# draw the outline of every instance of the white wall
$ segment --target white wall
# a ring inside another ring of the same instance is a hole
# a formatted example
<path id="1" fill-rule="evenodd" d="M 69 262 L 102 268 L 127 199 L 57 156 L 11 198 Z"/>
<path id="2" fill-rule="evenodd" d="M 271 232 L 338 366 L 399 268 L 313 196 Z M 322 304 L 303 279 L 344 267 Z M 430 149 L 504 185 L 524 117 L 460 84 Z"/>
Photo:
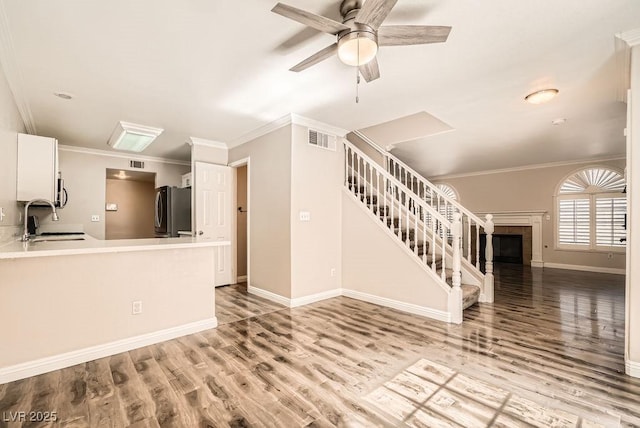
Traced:
<path id="1" fill-rule="evenodd" d="M 228 165 L 229 153 L 228 149 L 219 148 L 198 144 L 193 144 L 191 151 L 192 162 L 204 162 L 222 165 Z"/>
<path id="2" fill-rule="evenodd" d="M 389 299 L 411 305 L 415 305 L 444 313 L 448 312 L 448 293 L 402 248 L 405 244 L 401 244 L 384 230 L 383 223 L 371 218 L 352 194 L 342 191 L 342 246 L 343 272 L 342 285 L 345 289 Z"/>
<path id="3" fill-rule="evenodd" d="M 244 158 L 250 158 L 249 170 L 250 206 L 251 211 L 249 227 L 250 241 L 249 255 L 250 261 L 249 273 L 250 285 L 287 298 L 291 298 L 291 140 L 292 126 L 286 126 L 230 150 L 228 159 L 231 163 Z"/>
<path id="4" fill-rule="evenodd" d="M 335 289 L 341 287 L 341 191 L 344 178 L 344 150 L 339 142 L 336 152 L 314 146 L 308 144 L 308 128 L 293 124 L 291 166 L 291 238 L 292 298 L 297 298 Z M 310 211 L 311 221 L 307 222 L 300 221 L 299 216 L 300 211 Z"/>
<path id="5" fill-rule="evenodd" d="M 0 205 L 4 210 L 6 216 L 0 224 L 0 241 L 8 234 L 13 233 L 13 227 L 7 229 L 7 226 L 14 226 L 19 224 L 19 209 L 16 201 L 16 175 L 17 153 L 17 133 L 21 132 L 25 132 L 24 124 L 21 118 L 3 71 L 0 66 Z"/>
<path id="6" fill-rule="evenodd" d="M 586 163 L 488 174 L 438 180 L 434 180 L 434 184 L 441 182 L 451 185 L 458 191 L 461 203 L 467 208 L 475 212 L 493 212 L 545 210 L 550 216 L 549 220 L 544 219 L 542 227 L 543 241 L 543 261 L 552 263 L 621 269 L 625 268 L 625 253 L 614 251 L 612 260 L 607 257 L 608 252 L 555 250 L 555 219 L 554 196 L 556 187 L 567 175 L 581 168 L 591 166 L 595 163 Z M 624 160 L 597 162 L 596 165 L 609 166 L 622 171 L 626 164 Z"/>
<path id="7" fill-rule="evenodd" d="M 58 224 L 82 224 L 85 232 L 99 239 L 105 239 L 105 220 L 106 169 L 116 169 L 129 170 L 129 158 L 83 152 L 73 149 L 61 148 L 59 152 L 59 167 L 65 180 L 65 185 L 69 194 L 69 201 L 67 206 L 59 211 L 60 220 Z M 181 186 L 181 176 L 191 170 L 190 165 L 183 165 L 145 160 L 145 167 L 143 171 L 156 173 L 156 187 L 165 185 L 176 186 Z M 50 210 L 36 209 L 32 212 L 38 215 L 42 224 L 50 223 Z M 100 216 L 100 222 L 92 222 L 90 217 L 95 214 Z"/>
<path id="8" fill-rule="evenodd" d="M 635 46 L 632 50 L 631 79 L 631 94 L 630 101 L 632 110 L 631 121 L 628 125 L 629 138 L 627 139 L 628 175 L 629 219 L 628 245 L 629 249 L 629 254 L 627 270 L 626 299 L 626 315 L 625 336 L 626 340 L 625 355 L 627 373 L 640 378 L 640 265 L 637 260 L 640 255 L 640 109 L 640 46 Z"/>

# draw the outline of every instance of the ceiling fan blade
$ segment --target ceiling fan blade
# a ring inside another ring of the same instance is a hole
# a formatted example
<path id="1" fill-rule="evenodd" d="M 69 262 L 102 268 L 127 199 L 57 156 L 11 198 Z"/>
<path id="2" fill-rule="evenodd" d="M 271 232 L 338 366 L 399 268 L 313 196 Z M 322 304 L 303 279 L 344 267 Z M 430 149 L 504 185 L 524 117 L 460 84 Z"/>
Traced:
<path id="1" fill-rule="evenodd" d="M 311 56 L 296 65 L 290 69 L 290 71 L 299 72 L 304 70 L 334 55 L 337 53 L 338 47 L 337 43 L 334 43 Z"/>
<path id="2" fill-rule="evenodd" d="M 405 25 L 396 25 L 392 26 L 383 26 L 378 29 L 378 42 L 380 46 L 416 45 L 418 44 L 439 43 L 446 41 L 451 30 L 450 26 L 427 26 Z"/>
<path id="3" fill-rule="evenodd" d="M 361 8 L 355 18 L 356 23 L 367 25 L 375 29 L 378 29 L 384 20 L 396 4 L 398 0 L 366 0 Z"/>
<path id="4" fill-rule="evenodd" d="M 318 15 L 278 2 L 272 10 L 273 12 L 311 27 L 319 31 L 335 35 L 341 31 L 348 30 L 351 28 L 341 23 L 325 17 Z"/>
<path id="5" fill-rule="evenodd" d="M 379 78 L 380 78 L 380 74 L 379 67 L 376 57 L 368 63 L 359 67 L 360 72 L 366 81 L 370 82 Z"/>

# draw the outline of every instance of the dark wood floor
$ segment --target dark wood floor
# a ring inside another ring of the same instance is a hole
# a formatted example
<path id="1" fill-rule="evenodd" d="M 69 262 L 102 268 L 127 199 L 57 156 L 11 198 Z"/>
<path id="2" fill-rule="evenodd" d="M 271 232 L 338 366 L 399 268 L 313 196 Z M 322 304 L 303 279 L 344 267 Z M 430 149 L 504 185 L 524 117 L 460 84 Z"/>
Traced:
<path id="1" fill-rule="evenodd" d="M 624 376 L 624 280 L 623 276 L 505 266 L 499 266 L 496 273 L 496 302 L 492 305 L 476 305 L 466 310 L 463 325 L 451 325 L 342 297 L 294 309 L 282 308 L 269 303 L 266 314 L 256 308 L 261 299 L 244 295 L 241 287 L 217 290 L 217 301 L 228 322 L 212 330 L 16 382 L 0 385 L 0 416 L 17 411 L 57 411 L 59 426 L 123 427 L 270 426 L 274 427 L 329 426 L 404 426 L 408 421 L 393 415 L 392 409 L 376 406 L 366 396 L 423 359 L 446 367 L 450 370 L 552 408 L 561 409 L 609 425 L 620 419 L 623 426 L 640 426 L 640 380 Z M 442 426 L 459 426 L 454 419 L 442 417 Z M 520 422 L 513 426 L 531 426 Z M 0 426 L 14 426 L 1 421 Z"/>

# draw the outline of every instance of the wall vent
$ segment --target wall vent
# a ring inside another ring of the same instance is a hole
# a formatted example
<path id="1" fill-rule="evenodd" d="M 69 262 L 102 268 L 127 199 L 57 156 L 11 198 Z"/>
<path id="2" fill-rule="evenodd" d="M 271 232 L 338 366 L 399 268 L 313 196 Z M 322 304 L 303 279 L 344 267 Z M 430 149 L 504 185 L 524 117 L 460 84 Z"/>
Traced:
<path id="1" fill-rule="evenodd" d="M 309 129 L 308 138 L 308 144 L 329 150 L 336 151 L 336 136 L 327 134 L 311 129 Z"/>
<path id="2" fill-rule="evenodd" d="M 144 162 L 142 161 L 130 160 L 130 166 L 131 168 L 144 169 Z"/>

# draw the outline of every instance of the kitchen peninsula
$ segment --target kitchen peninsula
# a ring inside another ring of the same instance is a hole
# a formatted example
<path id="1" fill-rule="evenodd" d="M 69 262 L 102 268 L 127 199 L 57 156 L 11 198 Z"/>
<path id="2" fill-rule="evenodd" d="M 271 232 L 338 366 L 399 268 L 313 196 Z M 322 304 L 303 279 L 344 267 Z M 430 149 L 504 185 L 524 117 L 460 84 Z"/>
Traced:
<path id="1" fill-rule="evenodd" d="M 0 331 L 0 384 L 203 330 L 216 327 L 214 283 L 215 267 L 215 247 L 229 245 L 228 241 L 217 241 L 195 238 L 142 239 L 102 241 L 83 234 L 84 239 L 40 242 L 24 242 L 16 241 L 0 244 L 0 311 L 8 322 Z"/>

